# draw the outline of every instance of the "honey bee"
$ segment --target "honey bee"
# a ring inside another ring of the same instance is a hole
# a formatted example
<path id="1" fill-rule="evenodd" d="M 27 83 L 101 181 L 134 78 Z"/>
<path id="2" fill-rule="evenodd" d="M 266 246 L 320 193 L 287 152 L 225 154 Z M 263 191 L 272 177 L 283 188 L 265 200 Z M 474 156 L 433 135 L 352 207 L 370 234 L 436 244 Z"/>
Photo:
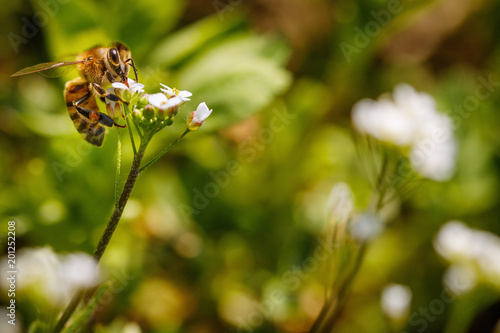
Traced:
<path id="1" fill-rule="evenodd" d="M 106 131 L 105 127 L 126 127 L 117 123 L 110 117 L 98 110 L 97 98 L 104 102 L 106 100 L 126 103 L 117 95 L 107 92 L 104 88 L 114 82 L 121 82 L 128 86 L 127 78 L 131 65 L 134 70 L 136 81 L 138 80 L 137 71 L 132 58 L 130 49 L 124 44 L 120 42 L 114 42 L 108 47 L 99 45 L 78 54 L 75 61 L 64 61 L 43 63 L 22 69 L 11 76 L 19 76 L 43 71 L 64 66 L 75 65 L 81 76 L 65 84 L 64 95 L 69 115 L 73 122 L 76 129 L 86 141 L 96 146 L 102 146 Z"/>

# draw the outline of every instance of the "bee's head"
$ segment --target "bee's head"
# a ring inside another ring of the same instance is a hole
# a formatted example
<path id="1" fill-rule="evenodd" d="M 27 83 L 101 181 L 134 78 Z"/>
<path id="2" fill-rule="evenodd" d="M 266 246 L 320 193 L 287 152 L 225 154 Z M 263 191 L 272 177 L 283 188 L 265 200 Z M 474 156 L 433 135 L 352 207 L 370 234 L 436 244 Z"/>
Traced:
<path id="1" fill-rule="evenodd" d="M 130 69 L 129 60 L 131 57 L 131 53 L 129 48 L 124 44 L 120 42 L 114 42 L 108 50 L 106 57 L 108 68 L 111 72 L 116 79 L 117 77 L 120 82 L 127 84 L 127 77 Z"/>

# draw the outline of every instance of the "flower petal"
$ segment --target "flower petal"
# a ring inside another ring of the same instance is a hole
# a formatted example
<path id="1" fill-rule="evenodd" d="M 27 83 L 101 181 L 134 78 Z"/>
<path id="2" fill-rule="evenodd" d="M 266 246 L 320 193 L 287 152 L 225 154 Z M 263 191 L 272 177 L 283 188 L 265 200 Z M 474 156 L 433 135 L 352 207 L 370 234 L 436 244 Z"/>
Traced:
<path id="1" fill-rule="evenodd" d="M 143 87 L 144 88 L 145 87 L 144 85 L 129 78 L 128 81 L 129 86 L 132 93 L 143 93 L 144 91 Z"/>
<path id="2" fill-rule="evenodd" d="M 166 103 L 164 108 L 172 108 L 177 106 L 183 102 L 182 99 L 176 96 L 177 97 L 170 98 L 167 103 Z"/>
<path id="3" fill-rule="evenodd" d="M 124 83 L 118 82 L 114 82 L 113 84 L 112 82 L 112 87 L 116 89 L 129 90 L 129 86 L 128 88 Z"/>
<path id="4" fill-rule="evenodd" d="M 148 95 L 148 100 L 150 104 L 158 108 L 162 107 L 164 104 L 168 103 L 168 98 L 162 93 L 158 93 L 154 94 Z"/>
<path id="5" fill-rule="evenodd" d="M 201 102 L 203 103 L 200 103 L 196 110 L 193 118 L 193 122 L 198 123 L 198 122 L 201 123 L 205 121 L 212 112 L 207 106 L 205 102 Z"/>
<path id="6" fill-rule="evenodd" d="M 188 91 L 184 90 L 182 91 L 180 91 L 178 95 L 183 101 L 190 101 L 189 97 L 193 96 L 192 95 L 192 93 Z"/>

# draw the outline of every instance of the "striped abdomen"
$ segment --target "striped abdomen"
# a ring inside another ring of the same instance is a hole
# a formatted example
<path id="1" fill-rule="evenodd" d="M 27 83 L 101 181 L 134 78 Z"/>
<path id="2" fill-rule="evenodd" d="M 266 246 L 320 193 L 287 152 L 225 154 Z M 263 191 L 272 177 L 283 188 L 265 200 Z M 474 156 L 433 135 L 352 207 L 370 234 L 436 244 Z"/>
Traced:
<path id="1" fill-rule="evenodd" d="M 70 118 L 73 120 L 74 125 L 77 130 L 87 142 L 100 147 L 102 145 L 106 131 L 105 127 L 96 120 L 92 120 L 85 117 L 76 110 L 74 103 L 89 93 L 89 84 L 84 78 L 77 78 L 66 83 L 64 93 L 67 107 Z M 79 107 L 99 113 L 99 109 L 94 96 L 90 95 L 88 99 L 79 104 Z"/>

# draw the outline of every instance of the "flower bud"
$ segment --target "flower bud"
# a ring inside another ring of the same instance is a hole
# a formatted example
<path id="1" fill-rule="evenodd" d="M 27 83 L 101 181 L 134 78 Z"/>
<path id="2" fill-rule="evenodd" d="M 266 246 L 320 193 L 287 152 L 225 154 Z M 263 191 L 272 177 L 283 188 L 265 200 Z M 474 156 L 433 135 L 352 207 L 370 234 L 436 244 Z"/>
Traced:
<path id="1" fill-rule="evenodd" d="M 137 102 L 137 107 L 140 108 L 144 108 L 148 103 L 148 95 L 146 94 L 141 94 Z"/>
<path id="2" fill-rule="evenodd" d="M 167 126 L 168 126 L 172 125 L 174 121 L 174 117 L 172 116 L 170 117 L 164 121 L 164 125 Z"/>
<path id="3" fill-rule="evenodd" d="M 156 114 L 158 119 L 161 120 L 168 118 L 170 114 L 170 110 L 168 109 L 163 108 L 160 108 L 156 109 Z"/>
<path id="4" fill-rule="evenodd" d="M 149 119 L 153 119 L 155 116 L 155 108 L 151 105 L 149 104 L 145 106 L 143 110 L 143 114 L 144 118 Z"/>
<path id="5" fill-rule="evenodd" d="M 131 100 L 131 96 L 132 98 L 130 91 L 130 90 L 126 89 L 128 90 L 122 90 L 122 99 L 125 101 L 130 102 Z"/>
<path id="6" fill-rule="evenodd" d="M 194 111 L 190 113 L 187 121 L 187 125 L 188 129 L 192 131 L 196 130 L 200 127 L 202 123 L 200 122 L 195 122 L 194 120 L 196 112 Z"/>
<path id="7" fill-rule="evenodd" d="M 143 119 L 142 110 L 138 109 L 134 109 L 132 112 L 132 116 L 134 120 L 142 121 L 141 120 Z"/>
<path id="8" fill-rule="evenodd" d="M 187 126 L 189 130 L 193 131 L 198 129 L 203 123 L 210 114 L 211 114 L 212 110 L 208 109 L 207 105 L 204 102 L 199 104 L 196 111 L 191 112 L 188 118 L 187 122 Z"/>

